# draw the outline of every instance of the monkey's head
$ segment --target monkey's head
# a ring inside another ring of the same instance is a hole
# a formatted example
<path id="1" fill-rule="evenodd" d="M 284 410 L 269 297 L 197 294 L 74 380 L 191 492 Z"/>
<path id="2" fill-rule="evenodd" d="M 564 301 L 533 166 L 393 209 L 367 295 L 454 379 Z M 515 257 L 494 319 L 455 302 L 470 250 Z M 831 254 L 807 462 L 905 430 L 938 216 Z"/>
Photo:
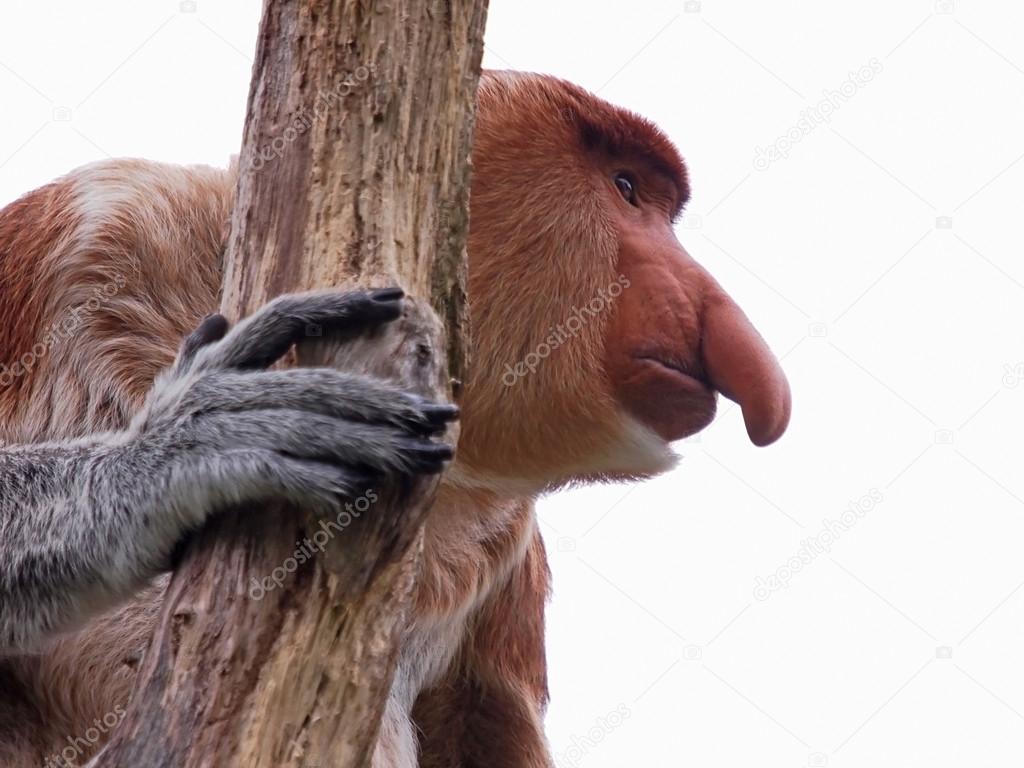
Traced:
<path id="1" fill-rule="evenodd" d="M 713 420 L 717 391 L 740 404 L 750 440 L 764 446 L 780 438 L 790 419 L 790 391 L 785 377 L 770 350 L 737 305 L 677 241 L 672 226 L 690 196 L 686 169 L 674 145 L 650 122 L 605 102 L 575 86 L 547 76 L 492 71 L 481 79 L 474 141 L 469 244 L 469 294 L 474 356 L 462 399 L 463 419 L 455 481 L 534 489 L 585 479 L 639 477 L 663 471 L 675 462 L 668 443 L 698 432 Z"/>

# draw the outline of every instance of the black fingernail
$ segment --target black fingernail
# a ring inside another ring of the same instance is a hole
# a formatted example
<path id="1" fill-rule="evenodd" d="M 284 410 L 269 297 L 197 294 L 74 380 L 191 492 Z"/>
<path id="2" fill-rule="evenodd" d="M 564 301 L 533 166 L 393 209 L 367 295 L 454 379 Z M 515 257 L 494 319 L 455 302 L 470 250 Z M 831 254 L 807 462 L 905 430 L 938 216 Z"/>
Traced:
<path id="1" fill-rule="evenodd" d="M 428 440 L 409 440 L 404 442 L 404 447 L 420 459 L 434 461 L 443 461 L 450 460 L 454 455 L 454 450 L 452 446 L 444 443 L 434 443 Z"/>
<path id="2" fill-rule="evenodd" d="M 390 288 L 379 289 L 373 290 L 370 294 L 370 298 L 376 301 L 395 301 L 401 299 L 405 296 L 404 290 L 398 287 L 392 287 Z"/>
<path id="3" fill-rule="evenodd" d="M 424 453 L 429 456 L 441 460 L 451 460 L 454 456 L 454 449 L 451 445 L 445 444 L 431 444 L 429 449 Z"/>
<path id="4" fill-rule="evenodd" d="M 457 406 L 450 404 L 428 404 L 421 407 L 430 424 L 443 424 L 458 419 L 460 415 L 460 410 Z"/>
<path id="5" fill-rule="evenodd" d="M 203 318 L 198 326 L 184 341 L 182 347 L 182 356 L 189 359 L 201 348 L 207 345 L 220 340 L 225 336 L 229 327 L 227 319 L 219 313 L 212 313 Z"/>
<path id="6" fill-rule="evenodd" d="M 226 334 L 229 326 L 228 320 L 222 315 L 218 313 L 212 313 L 203 318 L 203 319 L 194 333 L 203 339 L 205 343 L 218 340 Z"/>

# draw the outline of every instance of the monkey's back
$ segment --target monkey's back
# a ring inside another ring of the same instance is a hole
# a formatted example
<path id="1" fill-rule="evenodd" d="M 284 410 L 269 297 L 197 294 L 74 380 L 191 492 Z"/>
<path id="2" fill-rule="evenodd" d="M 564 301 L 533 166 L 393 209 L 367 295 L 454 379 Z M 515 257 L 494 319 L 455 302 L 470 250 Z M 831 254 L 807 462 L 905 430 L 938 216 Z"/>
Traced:
<path id="1" fill-rule="evenodd" d="M 110 160 L 84 166 L 0 210 L 0 442 L 23 442 L 62 437 L 124 425 L 159 370 L 171 362 L 179 341 L 204 314 L 216 310 L 223 250 L 234 192 L 234 171 L 201 166 L 181 167 L 140 160 Z"/>
<path id="2" fill-rule="evenodd" d="M 131 418 L 158 372 L 173 361 L 179 342 L 203 316 L 217 309 L 223 251 L 234 193 L 235 171 L 198 166 L 180 167 L 139 160 L 109 160 L 82 167 L 0 209 L 0 444 L 36 442 L 122 427 Z M 150 636 L 163 581 L 130 602 L 82 628 L 54 640 L 41 655 L 0 659 L 0 763 L 6 768 L 41 766 L 48 755 L 59 752 L 83 727 L 127 704 L 137 664 Z"/>

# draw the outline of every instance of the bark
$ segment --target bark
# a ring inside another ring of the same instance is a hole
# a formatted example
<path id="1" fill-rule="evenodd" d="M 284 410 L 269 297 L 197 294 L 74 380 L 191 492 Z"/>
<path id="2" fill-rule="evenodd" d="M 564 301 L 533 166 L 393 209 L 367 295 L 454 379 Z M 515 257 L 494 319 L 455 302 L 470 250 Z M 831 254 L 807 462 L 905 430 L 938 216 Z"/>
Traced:
<path id="1" fill-rule="evenodd" d="M 280 293 L 329 286 L 398 284 L 422 300 L 383 333 L 339 350 L 313 340 L 296 351 L 299 363 L 330 361 L 398 379 L 425 393 L 446 398 L 466 361 L 465 253 L 471 127 L 487 0 L 418 0 L 368 1 L 267 0 L 260 33 L 240 162 L 241 174 L 226 258 L 222 311 L 232 319 L 245 315 Z M 436 489 L 436 480 L 417 480 L 404 489 L 380 489 L 366 511 L 355 503 L 347 520 L 317 521 L 299 510 L 251 509 L 232 511 L 205 529 L 190 546 L 173 576 L 127 717 L 92 766 L 369 766 L 417 576 L 420 524 Z M 330 530 L 329 551 L 300 566 L 292 560 L 303 539 Z"/>

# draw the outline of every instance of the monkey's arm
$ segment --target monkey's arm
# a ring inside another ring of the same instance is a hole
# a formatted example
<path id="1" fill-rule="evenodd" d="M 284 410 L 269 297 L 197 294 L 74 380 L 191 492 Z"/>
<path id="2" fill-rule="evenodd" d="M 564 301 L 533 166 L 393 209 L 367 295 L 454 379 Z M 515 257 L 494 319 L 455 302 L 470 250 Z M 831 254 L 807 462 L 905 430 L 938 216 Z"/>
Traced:
<path id="1" fill-rule="evenodd" d="M 213 316 L 186 340 L 175 366 L 157 380 L 144 407 L 127 430 L 65 442 L 0 449 L 0 653 L 24 651 L 134 593 L 165 568 L 177 543 L 213 512 L 245 502 L 274 498 L 328 509 L 382 475 L 439 472 L 452 449 L 429 439 L 458 413 L 451 406 L 431 404 L 376 380 L 327 369 L 264 370 L 303 336 L 311 323 L 327 334 L 353 334 L 399 316 L 401 291 L 381 291 L 373 293 L 316 293 L 279 298 L 228 333 L 224 318 Z"/>
<path id="2" fill-rule="evenodd" d="M 458 662 L 438 685 L 423 692 L 415 704 L 414 717 L 420 736 L 420 768 L 555 768 L 543 729 L 543 717 L 548 697 L 544 635 L 544 607 L 548 594 L 550 577 L 541 534 L 534 529 L 524 560 L 515 566 L 506 583 L 486 600 L 472 622 Z"/>
<path id="3" fill-rule="evenodd" d="M 147 495 L 139 473 L 153 472 L 144 450 L 130 444 L 120 435 L 104 435 L 69 443 L 10 448 L 0 452 L 0 652 L 32 649 L 41 639 L 136 591 L 165 564 L 156 561 L 173 543 L 185 525 L 167 515 L 152 502 L 167 491 L 156 488 L 158 475 L 150 480 L 153 493 Z"/>

